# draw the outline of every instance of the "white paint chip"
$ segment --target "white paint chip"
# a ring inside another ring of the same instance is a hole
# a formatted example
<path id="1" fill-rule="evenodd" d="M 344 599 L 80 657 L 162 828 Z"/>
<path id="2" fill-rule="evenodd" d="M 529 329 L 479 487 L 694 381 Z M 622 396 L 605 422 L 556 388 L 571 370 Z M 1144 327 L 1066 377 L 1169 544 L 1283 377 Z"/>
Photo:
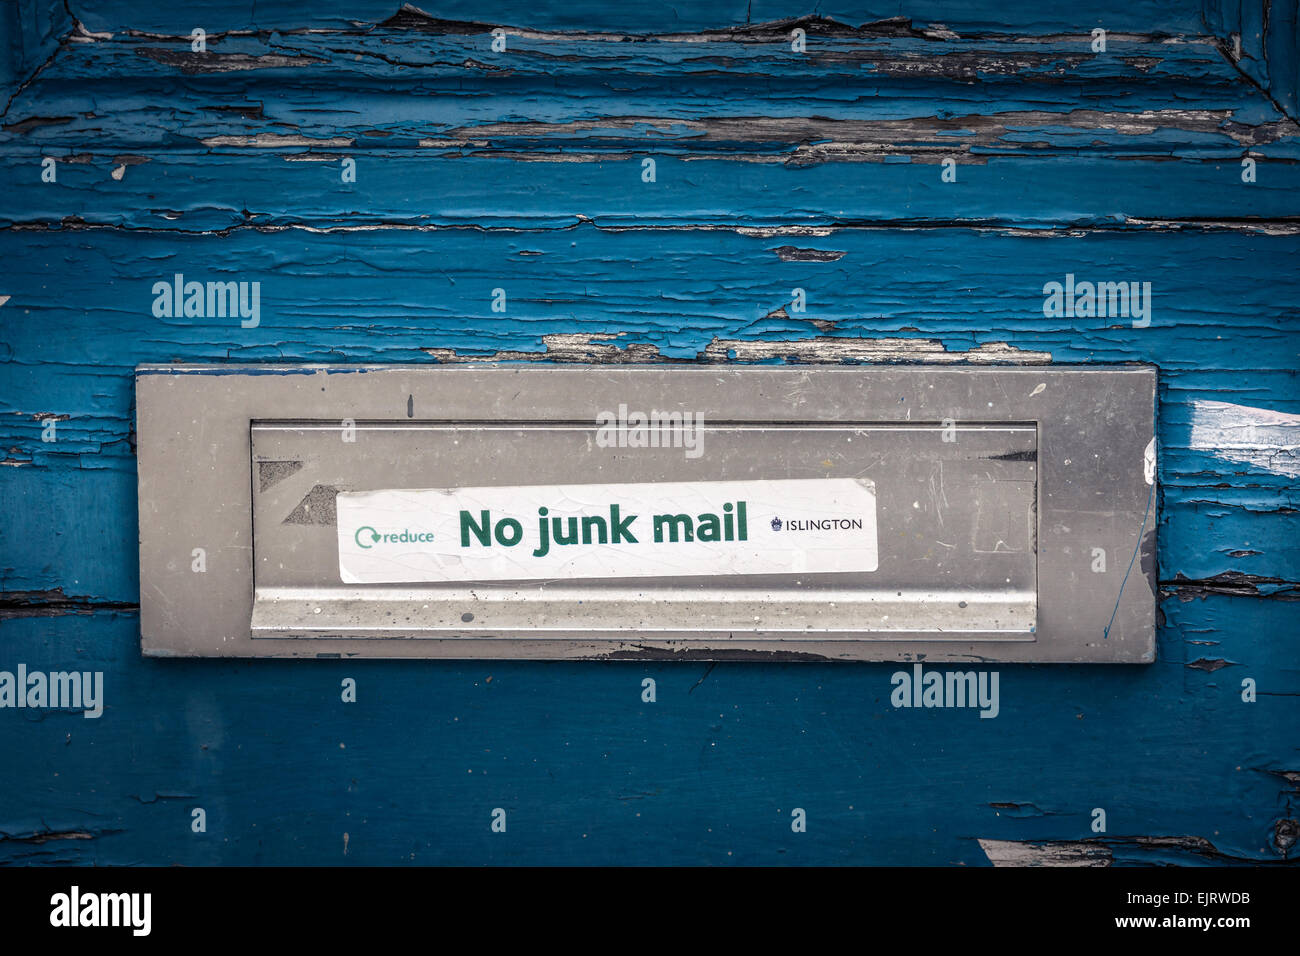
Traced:
<path id="1" fill-rule="evenodd" d="M 1300 415 L 1223 402 L 1194 401 L 1189 448 L 1208 452 L 1220 458 L 1288 477 L 1300 477 Z"/>
<path id="2" fill-rule="evenodd" d="M 992 865 L 996 867 L 1035 867 L 1039 866 L 1062 867 L 1102 867 L 1111 865 L 1112 855 L 1107 846 L 1077 841 L 1062 841 L 1038 843 L 982 839 L 977 840 Z"/>
<path id="3" fill-rule="evenodd" d="M 296 134 L 277 134 L 264 132 L 253 135 L 220 135 L 201 139 L 202 144 L 208 147 L 222 147 L 227 146 L 265 148 L 300 147 L 349 147 L 354 145 L 354 140 L 346 137 L 330 137 L 317 139 Z"/>

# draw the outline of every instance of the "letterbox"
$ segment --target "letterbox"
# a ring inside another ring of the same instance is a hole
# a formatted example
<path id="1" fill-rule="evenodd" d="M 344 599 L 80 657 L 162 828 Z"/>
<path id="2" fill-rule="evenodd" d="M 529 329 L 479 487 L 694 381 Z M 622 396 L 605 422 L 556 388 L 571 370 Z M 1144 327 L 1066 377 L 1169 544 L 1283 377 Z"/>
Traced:
<path id="1" fill-rule="evenodd" d="M 528 658 L 1147 662 L 1155 658 L 1155 370 L 1149 367 L 989 366 L 218 366 L 150 365 L 137 369 L 142 647 L 152 656 Z"/>

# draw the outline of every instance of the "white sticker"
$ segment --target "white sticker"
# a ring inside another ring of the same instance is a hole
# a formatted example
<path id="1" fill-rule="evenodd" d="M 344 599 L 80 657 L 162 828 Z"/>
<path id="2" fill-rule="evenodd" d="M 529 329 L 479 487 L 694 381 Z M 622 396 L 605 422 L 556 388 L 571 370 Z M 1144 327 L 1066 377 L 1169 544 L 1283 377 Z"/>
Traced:
<path id="1" fill-rule="evenodd" d="M 406 583 L 876 571 L 878 560 L 874 483 L 866 479 L 794 479 L 778 480 L 519 486 L 341 492 L 337 495 L 339 568 L 344 583 Z"/>

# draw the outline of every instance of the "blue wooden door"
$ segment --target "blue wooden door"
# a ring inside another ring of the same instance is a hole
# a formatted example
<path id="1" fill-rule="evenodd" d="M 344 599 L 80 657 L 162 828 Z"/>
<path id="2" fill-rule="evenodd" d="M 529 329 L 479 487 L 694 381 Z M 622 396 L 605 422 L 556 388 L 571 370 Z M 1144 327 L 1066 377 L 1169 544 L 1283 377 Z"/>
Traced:
<path id="1" fill-rule="evenodd" d="M 102 713 L 0 706 L 0 861 L 103 863 L 770 863 L 1263 862 L 1294 859 L 1300 764 L 1299 534 L 1300 134 L 1296 125 L 1296 3 L 1011 2 L 819 5 L 820 17 L 784 2 L 442 4 L 427 12 L 381 0 L 164 5 L 122 0 L 21 1 L 6 8 L 0 222 L 0 671 L 102 673 Z M 1159 660 L 1150 666 L 1001 666 L 999 714 L 893 706 L 894 664 L 166 661 L 140 656 L 132 368 L 143 362 L 474 363 L 1152 363 L 1159 367 Z M 160 309 L 153 288 L 175 278 L 258 283 L 257 309 L 238 316 Z M 1143 313 L 1054 308 L 1048 288 L 1068 282 L 1132 282 L 1150 290 Z"/>

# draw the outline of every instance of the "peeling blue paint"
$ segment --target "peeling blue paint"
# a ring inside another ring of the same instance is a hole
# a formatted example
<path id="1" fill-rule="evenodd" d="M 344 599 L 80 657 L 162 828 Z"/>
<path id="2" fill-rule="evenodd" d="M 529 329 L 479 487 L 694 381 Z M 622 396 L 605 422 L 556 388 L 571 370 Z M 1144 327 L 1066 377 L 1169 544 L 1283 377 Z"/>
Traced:
<path id="1" fill-rule="evenodd" d="M 988 863 L 977 840 L 1090 841 L 1092 807 L 1107 809 L 1106 848 L 1117 865 L 1291 862 L 1273 829 L 1297 814 L 1295 729 L 1300 726 L 1297 480 L 1193 446 L 1197 401 L 1300 414 L 1300 131 L 1295 124 L 1295 0 L 1237 4 L 980 2 L 911 4 L 883 36 L 831 36 L 827 21 L 810 22 L 808 57 L 772 40 L 663 38 L 808 14 L 773 2 L 617 5 L 440 4 L 437 16 L 535 29 L 493 60 L 488 35 L 381 26 L 395 1 L 208 0 L 196 9 L 118 0 L 24 1 L 0 18 L 1 156 L 12 175 L 0 205 L 0 515 L 0 665 L 105 670 L 104 717 L 0 709 L 0 738 L 12 770 L 0 796 L 0 863 Z M 1150 667 L 1006 666 L 996 721 L 959 711 L 892 709 L 889 665 L 144 660 L 139 652 L 133 384 L 135 374 L 224 374 L 229 363 L 310 363 L 285 375 L 389 362 L 533 361 L 848 362 L 876 339 L 915 357 L 1086 363 L 1149 362 L 1160 366 L 1158 491 L 1159 651 Z M 1043 284 L 1071 274 L 1153 282 L 1151 326 L 1116 318 L 1045 318 Z M 152 316 L 152 283 L 173 276 L 262 282 L 261 321 Z M 849 26 L 898 15 L 899 8 L 844 3 L 817 11 Z M 499 805 L 511 814 L 509 841 L 490 834 L 487 813 Z M 207 58 L 188 55 L 194 25 L 211 34 Z M 1093 25 L 1112 33 L 1106 56 L 1088 48 Z M 808 810 L 809 834 L 790 834 L 791 807 Z M 209 833 L 189 832 L 191 806 L 208 810 Z M 339 702 L 342 677 L 358 679 L 358 703 Z M 640 703 L 643 676 L 658 681 L 658 702 Z M 340 179 L 342 157 L 357 159 L 356 183 Z M 40 180 L 45 156 L 56 157 L 57 183 Z M 491 312 L 493 289 L 507 289 L 507 313 Z M 625 43 L 576 33 L 646 33 Z M 640 181 L 644 157 L 656 158 L 656 182 Z M 941 159 L 955 158 L 957 182 L 943 182 Z M 806 290 L 808 312 L 793 312 L 794 288 Z M 51 415 L 59 440 L 41 441 Z"/>

